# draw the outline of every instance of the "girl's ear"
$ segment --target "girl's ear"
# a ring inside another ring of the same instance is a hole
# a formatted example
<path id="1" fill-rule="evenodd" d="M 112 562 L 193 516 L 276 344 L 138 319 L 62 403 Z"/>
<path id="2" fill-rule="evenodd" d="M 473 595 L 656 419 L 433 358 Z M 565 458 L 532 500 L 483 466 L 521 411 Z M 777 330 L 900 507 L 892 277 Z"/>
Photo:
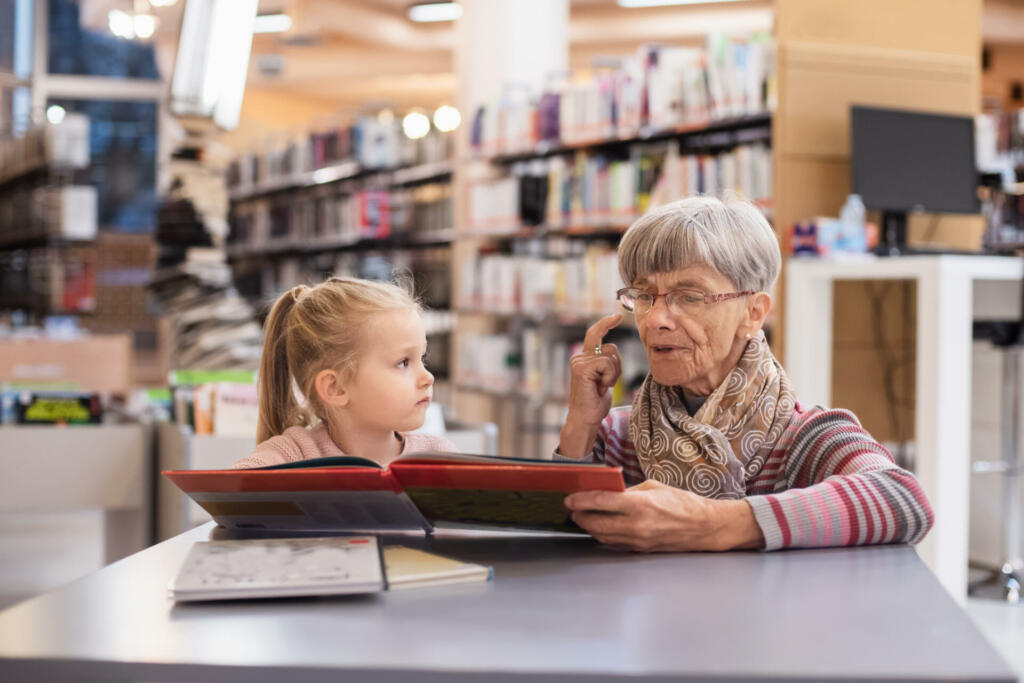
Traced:
<path id="1" fill-rule="evenodd" d="M 750 297 L 747 309 L 747 319 L 742 327 L 741 331 L 752 335 L 756 334 L 763 326 L 772 306 L 772 300 L 770 295 L 764 292 L 759 292 Z"/>
<path id="2" fill-rule="evenodd" d="M 314 382 L 315 389 L 320 400 L 325 405 L 335 407 L 343 407 L 347 405 L 350 399 L 350 395 L 346 390 L 338 371 L 326 369 L 319 372 L 316 376 Z"/>

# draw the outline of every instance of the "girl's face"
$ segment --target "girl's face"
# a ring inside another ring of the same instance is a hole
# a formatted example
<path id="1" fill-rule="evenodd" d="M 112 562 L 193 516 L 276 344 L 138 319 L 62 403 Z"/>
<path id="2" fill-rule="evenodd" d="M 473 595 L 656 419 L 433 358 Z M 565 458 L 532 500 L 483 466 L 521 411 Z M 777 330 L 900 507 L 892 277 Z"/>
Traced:
<path id="1" fill-rule="evenodd" d="M 377 314 L 369 319 L 362 351 L 358 356 L 355 374 L 346 386 L 350 399 L 347 409 L 354 420 L 367 428 L 388 431 L 411 431 L 422 426 L 432 396 L 433 376 L 424 365 L 427 343 L 423 322 L 418 312 L 412 309 L 404 309 Z"/>

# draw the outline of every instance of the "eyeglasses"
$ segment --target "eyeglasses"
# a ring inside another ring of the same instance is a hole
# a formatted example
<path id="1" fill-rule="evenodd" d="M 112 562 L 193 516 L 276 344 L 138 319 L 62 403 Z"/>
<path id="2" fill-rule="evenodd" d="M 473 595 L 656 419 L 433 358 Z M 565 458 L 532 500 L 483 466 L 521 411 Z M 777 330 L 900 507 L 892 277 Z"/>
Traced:
<path id="1" fill-rule="evenodd" d="M 707 294 L 698 290 L 690 289 L 677 289 L 664 293 L 654 293 L 635 288 L 622 288 L 617 291 L 617 299 L 626 311 L 630 311 L 638 315 L 645 315 L 649 313 L 658 297 L 664 297 L 669 310 L 676 314 L 691 315 L 702 312 L 705 306 L 723 301 L 751 295 L 757 293 L 752 291 L 712 294 Z"/>

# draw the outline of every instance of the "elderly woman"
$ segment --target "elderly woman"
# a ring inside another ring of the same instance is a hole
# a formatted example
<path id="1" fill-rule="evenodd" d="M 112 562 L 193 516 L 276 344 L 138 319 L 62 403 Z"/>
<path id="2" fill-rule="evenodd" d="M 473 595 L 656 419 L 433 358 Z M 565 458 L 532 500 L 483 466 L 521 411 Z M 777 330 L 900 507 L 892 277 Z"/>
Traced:
<path id="1" fill-rule="evenodd" d="M 569 410 L 556 455 L 573 459 L 591 459 L 622 467 L 630 488 L 625 492 L 581 492 L 565 499 L 574 520 L 597 539 L 608 544 L 643 551 L 769 549 L 920 541 L 930 529 L 934 515 L 914 475 L 896 466 L 890 453 L 867 433 L 850 411 L 801 406 L 783 369 L 769 349 L 761 329 L 772 305 L 770 293 L 780 271 L 781 259 L 776 237 L 762 214 L 750 203 L 696 196 L 666 205 L 645 214 L 626 231 L 618 251 L 620 273 L 627 286 L 617 293 L 622 306 L 635 314 L 639 335 L 645 346 L 651 370 L 631 406 L 611 409 L 609 391 L 622 371 L 615 345 L 602 343 L 604 335 L 621 321 L 622 313 L 603 318 L 587 331 L 583 352 L 572 357 Z"/>

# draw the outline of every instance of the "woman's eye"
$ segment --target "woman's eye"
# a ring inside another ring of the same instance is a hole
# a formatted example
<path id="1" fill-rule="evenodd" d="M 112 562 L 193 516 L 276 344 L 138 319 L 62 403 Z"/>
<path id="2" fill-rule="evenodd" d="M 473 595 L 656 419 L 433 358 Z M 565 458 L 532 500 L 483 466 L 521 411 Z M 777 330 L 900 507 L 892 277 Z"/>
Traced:
<path id="1" fill-rule="evenodd" d="M 703 301 L 704 297 L 701 295 L 690 293 L 686 293 L 684 296 L 684 300 L 688 303 L 698 303 Z"/>
<path id="2" fill-rule="evenodd" d="M 404 358 L 397 364 L 399 368 L 400 367 L 405 368 L 409 366 L 409 362 L 410 362 L 408 358 Z"/>

